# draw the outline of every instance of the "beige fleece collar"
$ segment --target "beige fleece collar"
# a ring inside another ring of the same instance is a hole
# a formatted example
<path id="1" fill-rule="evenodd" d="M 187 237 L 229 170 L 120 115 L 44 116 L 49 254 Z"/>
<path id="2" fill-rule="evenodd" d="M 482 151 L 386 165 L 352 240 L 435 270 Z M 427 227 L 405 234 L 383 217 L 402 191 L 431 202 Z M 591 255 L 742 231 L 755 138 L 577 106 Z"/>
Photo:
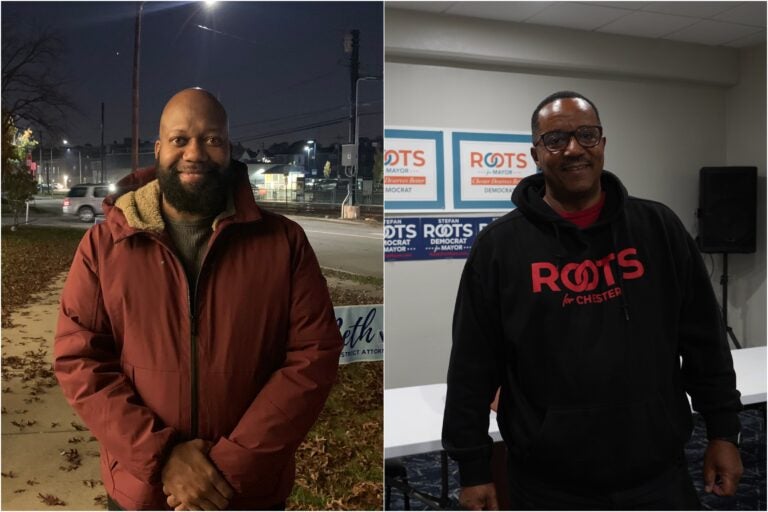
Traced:
<path id="1" fill-rule="evenodd" d="M 115 204 L 123 213 L 128 224 L 131 228 L 158 233 L 163 232 L 165 228 L 165 223 L 162 215 L 161 206 L 162 197 L 157 178 L 135 191 L 128 192 L 117 199 Z M 226 209 L 216 217 L 211 225 L 214 232 L 220 221 L 235 214 L 236 211 L 232 194 L 228 197 Z"/>

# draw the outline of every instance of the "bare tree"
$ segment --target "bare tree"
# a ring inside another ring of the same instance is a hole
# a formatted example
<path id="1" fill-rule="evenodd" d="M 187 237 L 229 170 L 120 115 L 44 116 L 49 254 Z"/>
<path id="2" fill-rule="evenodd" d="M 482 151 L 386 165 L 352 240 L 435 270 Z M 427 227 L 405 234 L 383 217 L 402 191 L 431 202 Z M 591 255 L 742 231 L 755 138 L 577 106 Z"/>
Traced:
<path id="1" fill-rule="evenodd" d="M 21 119 L 53 135 L 61 134 L 67 125 L 67 115 L 78 110 L 72 98 L 66 91 L 67 84 L 56 72 L 57 65 L 65 51 L 62 38 L 51 29 L 30 30 L 12 20 L 4 19 L 2 26 L 2 114 L 9 116 L 18 123 Z"/>

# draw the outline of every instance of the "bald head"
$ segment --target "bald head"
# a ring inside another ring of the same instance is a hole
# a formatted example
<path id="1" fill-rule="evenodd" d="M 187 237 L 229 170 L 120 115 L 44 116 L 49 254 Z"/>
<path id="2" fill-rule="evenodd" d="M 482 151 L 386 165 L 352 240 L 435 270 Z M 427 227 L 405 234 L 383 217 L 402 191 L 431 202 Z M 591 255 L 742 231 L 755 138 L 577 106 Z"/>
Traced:
<path id="1" fill-rule="evenodd" d="M 159 135 L 155 145 L 155 157 L 164 165 L 180 161 L 210 161 L 223 167 L 229 164 L 230 150 L 227 115 L 223 106 L 210 92 L 197 88 L 181 90 L 168 101 L 161 115 Z M 170 162 L 165 156 L 172 158 Z"/>
<path id="2" fill-rule="evenodd" d="M 160 135 L 162 140 L 163 131 L 173 129 L 179 121 L 183 122 L 184 118 L 195 118 L 199 120 L 214 123 L 224 128 L 228 140 L 228 117 L 225 109 L 215 96 L 208 91 L 198 88 L 189 88 L 176 93 L 167 103 L 162 112 L 160 120 Z"/>

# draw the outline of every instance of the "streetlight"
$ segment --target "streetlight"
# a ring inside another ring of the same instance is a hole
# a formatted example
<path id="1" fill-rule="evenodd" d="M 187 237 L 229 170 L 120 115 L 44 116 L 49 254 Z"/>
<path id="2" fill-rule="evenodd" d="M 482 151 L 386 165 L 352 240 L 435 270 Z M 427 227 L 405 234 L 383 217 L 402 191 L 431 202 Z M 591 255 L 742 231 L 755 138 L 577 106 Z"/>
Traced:
<path id="1" fill-rule="evenodd" d="M 351 205 L 355 204 L 356 189 L 357 183 L 356 183 L 359 161 L 359 142 L 360 138 L 359 129 L 359 110 L 358 106 L 359 102 L 359 95 L 358 93 L 360 81 L 381 80 L 382 76 L 365 76 L 357 78 L 355 86 L 355 163 L 352 175 L 353 182 L 351 198 Z"/>
<path id="2" fill-rule="evenodd" d="M 311 146 L 311 153 L 312 161 L 313 165 L 316 165 L 316 142 L 313 140 L 308 140 L 307 143 L 312 145 Z"/>
<path id="3" fill-rule="evenodd" d="M 311 168 L 310 159 L 311 157 L 313 161 L 316 157 L 316 144 L 314 140 L 308 140 L 306 144 L 311 144 L 312 146 L 306 145 L 303 150 L 307 152 L 307 168 L 308 172 Z"/>
<path id="4" fill-rule="evenodd" d="M 78 147 L 78 160 L 79 178 L 79 182 L 77 183 L 82 183 L 82 166 L 81 151 Z M 62 141 L 65 146 L 67 146 L 67 152 L 71 152 L 71 147 L 69 147 L 69 143 L 67 139 L 65 139 Z"/>
<path id="5" fill-rule="evenodd" d="M 145 1 L 138 1 L 134 25 L 134 44 L 133 63 L 132 86 L 132 112 L 131 131 L 132 135 L 131 154 L 131 164 L 132 172 L 135 172 L 139 167 L 139 95 L 140 73 L 141 37 L 141 26 Z M 215 0 L 207 0 L 204 5 L 210 10 L 216 2 Z M 105 173 L 104 164 L 102 158 L 102 181 L 105 181 Z M 102 105 L 102 126 L 103 124 L 103 103 Z"/>

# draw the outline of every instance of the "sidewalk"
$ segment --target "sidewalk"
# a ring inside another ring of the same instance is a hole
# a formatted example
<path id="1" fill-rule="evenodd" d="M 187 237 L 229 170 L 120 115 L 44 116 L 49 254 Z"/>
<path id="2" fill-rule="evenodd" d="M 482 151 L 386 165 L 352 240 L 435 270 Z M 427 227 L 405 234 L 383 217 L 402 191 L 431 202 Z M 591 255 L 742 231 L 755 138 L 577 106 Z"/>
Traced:
<path id="1" fill-rule="evenodd" d="M 31 305 L 11 315 L 15 327 L 2 330 L 2 510 L 106 510 L 106 495 L 100 480 L 98 458 L 98 445 L 66 402 L 52 374 L 53 338 L 57 316 L 59 297 L 67 273 L 63 273 L 55 280 L 49 292 L 38 295 Z M 48 496 L 47 505 L 41 496 Z"/>

